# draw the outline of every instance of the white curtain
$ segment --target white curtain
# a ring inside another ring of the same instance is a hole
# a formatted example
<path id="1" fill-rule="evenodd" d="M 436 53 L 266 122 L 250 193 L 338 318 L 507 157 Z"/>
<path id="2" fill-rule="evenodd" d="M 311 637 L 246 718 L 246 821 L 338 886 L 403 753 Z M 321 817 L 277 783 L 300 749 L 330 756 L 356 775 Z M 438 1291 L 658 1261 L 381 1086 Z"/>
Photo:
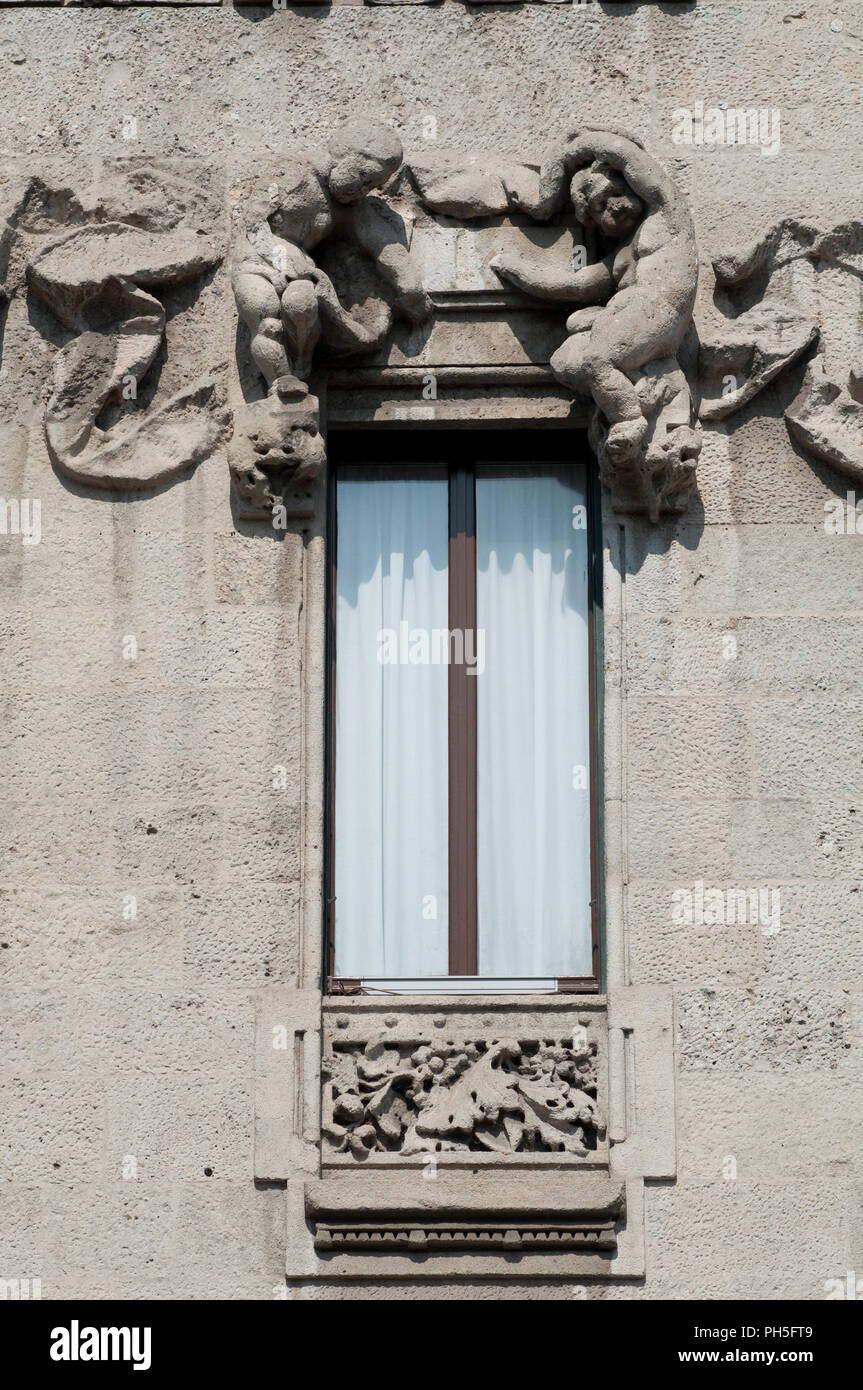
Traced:
<path id="1" fill-rule="evenodd" d="M 489 465 L 477 477 L 477 627 L 485 632 L 485 673 L 478 677 L 478 886 L 479 971 L 480 975 L 563 976 L 591 974 L 589 842 L 589 763 L 586 494 L 572 468 L 523 468 L 505 475 Z"/>
<path id="2" fill-rule="evenodd" d="M 337 483 L 338 548 L 336 614 L 335 974 L 350 977 L 415 977 L 448 974 L 448 810 L 447 665 L 434 662 L 422 636 L 448 626 L 448 495 L 445 471 L 426 469 L 411 479 L 394 479 L 383 469 L 346 470 Z"/>

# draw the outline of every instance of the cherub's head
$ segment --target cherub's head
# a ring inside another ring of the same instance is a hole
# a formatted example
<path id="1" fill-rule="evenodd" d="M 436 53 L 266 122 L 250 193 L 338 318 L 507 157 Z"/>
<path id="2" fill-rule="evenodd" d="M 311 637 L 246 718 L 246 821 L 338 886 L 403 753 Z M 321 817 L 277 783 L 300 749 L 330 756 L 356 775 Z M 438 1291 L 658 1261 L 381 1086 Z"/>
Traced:
<path id="1" fill-rule="evenodd" d="M 570 184 L 570 194 L 573 208 L 578 219 L 583 225 L 596 227 L 607 237 L 619 240 L 631 234 L 644 212 L 644 203 L 630 188 L 622 174 L 597 160 L 587 168 L 578 171 Z"/>
<path id="2" fill-rule="evenodd" d="M 403 154 L 401 143 L 392 129 L 382 123 L 371 121 L 357 121 L 351 123 L 335 134 L 329 142 L 329 150 L 334 162 L 328 178 L 330 192 L 337 201 L 347 204 L 356 202 L 372 190 L 382 188 L 402 164 Z"/>

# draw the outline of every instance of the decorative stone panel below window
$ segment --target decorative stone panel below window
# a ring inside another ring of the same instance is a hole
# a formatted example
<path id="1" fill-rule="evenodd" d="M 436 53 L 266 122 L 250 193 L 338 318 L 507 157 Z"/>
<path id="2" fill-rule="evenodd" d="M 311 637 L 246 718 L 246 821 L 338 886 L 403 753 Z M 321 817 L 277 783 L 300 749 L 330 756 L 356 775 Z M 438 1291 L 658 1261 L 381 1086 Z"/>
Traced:
<path id="1" fill-rule="evenodd" d="M 619 990 L 618 1027 L 609 1027 L 609 1004 L 603 996 L 321 996 L 311 991 L 264 991 L 259 999 L 256 1177 L 288 1180 L 287 1275 L 300 1280 L 378 1277 L 490 1277 L 504 1272 L 539 1278 L 632 1278 L 643 1274 L 643 1175 L 666 1176 L 673 1167 L 673 1099 L 670 1000 Z M 640 1131 L 621 1113 L 614 1124 L 619 1143 L 610 1145 L 612 1094 L 650 1099 Z M 634 1068 L 636 1036 L 649 1083 L 645 1087 Z M 609 1041 L 622 1069 L 609 1085 Z M 671 1124 L 671 1158 L 663 1138 Z"/>

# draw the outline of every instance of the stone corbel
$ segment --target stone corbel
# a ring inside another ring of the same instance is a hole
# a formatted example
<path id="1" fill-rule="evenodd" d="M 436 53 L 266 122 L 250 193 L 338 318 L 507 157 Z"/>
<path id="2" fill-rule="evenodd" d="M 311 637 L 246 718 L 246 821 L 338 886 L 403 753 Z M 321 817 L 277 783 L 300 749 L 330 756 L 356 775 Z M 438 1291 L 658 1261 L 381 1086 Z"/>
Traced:
<path id="1" fill-rule="evenodd" d="M 239 408 L 234 415 L 234 433 L 229 453 L 229 466 L 239 500 L 238 513 L 241 520 L 277 522 L 280 508 L 284 518 L 308 518 L 314 515 L 316 503 L 316 482 L 326 462 L 319 399 L 294 377 L 284 376 L 276 382 L 274 390 L 265 397 Z"/>

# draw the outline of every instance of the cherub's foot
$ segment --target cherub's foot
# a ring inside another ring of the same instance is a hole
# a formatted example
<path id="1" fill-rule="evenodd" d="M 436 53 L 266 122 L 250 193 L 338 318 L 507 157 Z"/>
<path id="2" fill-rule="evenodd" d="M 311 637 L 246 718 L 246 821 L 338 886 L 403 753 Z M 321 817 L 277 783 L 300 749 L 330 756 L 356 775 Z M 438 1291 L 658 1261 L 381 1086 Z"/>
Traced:
<path id="1" fill-rule="evenodd" d="M 283 400 L 299 399 L 309 394 L 306 383 L 297 375 L 288 373 L 275 378 L 270 384 L 268 394 Z"/>
<path id="2" fill-rule="evenodd" d="M 604 311 L 604 306 L 588 306 L 577 309 L 568 316 L 566 323 L 566 330 L 569 335 L 585 332 L 592 328 L 598 315 Z"/>
<path id="3" fill-rule="evenodd" d="M 638 456 L 648 428 L 648 420 L 640 415 L 638 418 L 615 422 L 609 429 L 605 445 L 609 459 L 616 464 L 634 462 Z"/>

